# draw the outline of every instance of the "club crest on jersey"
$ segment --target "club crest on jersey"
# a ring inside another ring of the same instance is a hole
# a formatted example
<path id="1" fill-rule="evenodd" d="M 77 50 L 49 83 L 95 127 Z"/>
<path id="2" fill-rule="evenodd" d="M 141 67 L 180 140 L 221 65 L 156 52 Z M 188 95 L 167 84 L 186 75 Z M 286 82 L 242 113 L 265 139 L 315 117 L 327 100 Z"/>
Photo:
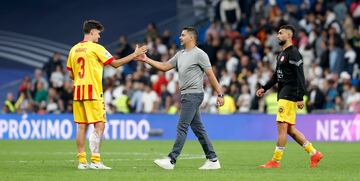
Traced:
<path id="1" fill-rule="evenodd" d="M 284 107 L 280 106 L 282 107 L 279 107 L 278 112 L 281 113 L 284 111 Z"/>
<path id="2" fill-rule="evenodd" d="M 285 57 L 283 56 L 282 57 L 281 55 L 280 60 L 282 63 L 285 59 Z"/>

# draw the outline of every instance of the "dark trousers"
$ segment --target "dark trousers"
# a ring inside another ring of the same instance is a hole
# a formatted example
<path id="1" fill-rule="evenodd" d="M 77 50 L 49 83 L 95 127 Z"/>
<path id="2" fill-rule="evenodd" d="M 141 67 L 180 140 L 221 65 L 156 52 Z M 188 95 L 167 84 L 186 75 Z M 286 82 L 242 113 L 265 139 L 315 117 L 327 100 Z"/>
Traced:
<path id="1" fill-rule="evenodd" d="M 172 162 L 176 162 L 177 157 L 179 156 L 183 147 L 187 137 L 188 127 L 190 126 L 194 133 L 197 137 L 202 147 L 207 159 L 213 160 L 218 159 L 215 152 L 206 132 L 200 117 L 200 113 L 199 108 L 202 102 L 204 95 L 203 93 L 191 93 L 187 94 L 181 94 L 181 109 L 180 118 L 178 122 L 177 129 L 177 136 L 171 152 L 168 156 L 171 158 Z"/>

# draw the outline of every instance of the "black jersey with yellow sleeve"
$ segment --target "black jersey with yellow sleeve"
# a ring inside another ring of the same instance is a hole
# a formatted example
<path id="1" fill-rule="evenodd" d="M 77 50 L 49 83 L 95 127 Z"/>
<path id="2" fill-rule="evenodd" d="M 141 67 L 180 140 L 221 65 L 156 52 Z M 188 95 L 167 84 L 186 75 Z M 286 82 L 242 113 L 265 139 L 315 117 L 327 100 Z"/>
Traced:
<path id="1" fill-rule="evenodd" d="M 297 48 L 293 44 L 284 50 L 277 56 L 277 60 L 276 69 L 272 77 L 263 87 L 265 91 L 269 89 L 278 82 L 278 99 L 283 99 L 291 101 L 302 101 L 305 93 L 305 80 L 303 68 L 303 62 L 302 57 L 300 53 Z"/>

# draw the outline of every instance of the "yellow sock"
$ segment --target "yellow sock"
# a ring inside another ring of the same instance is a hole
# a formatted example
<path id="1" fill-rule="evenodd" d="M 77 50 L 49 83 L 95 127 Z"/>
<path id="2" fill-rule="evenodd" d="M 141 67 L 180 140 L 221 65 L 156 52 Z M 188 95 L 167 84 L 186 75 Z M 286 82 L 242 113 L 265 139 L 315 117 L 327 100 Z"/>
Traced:
<path id="1" fill-rule="evenodd" d="M 276 148 L 273 154 L 272 160 L 279 162 L 280 162 L 280 161 L 282 158 L 283 152 L 285 147 L 276 147 Z"/>
<path id="2" fill-rule="evenodd" d="M 80 152 L 82 153 L 78 153 L 77 156 L 78 159 L 80 163 L 87 163 L 86 154 L 86 152 Z"/>
<path id="3" fill-rule="evenodd" d="M 101 161 L 100 154 L 92 154 L 91 159 L 91 160 L 93 163 L 97 163 Z"/>
<path id="4" fill-rule="evenodd" d="M 310 142 L 306 141 L 303 145 L 304 148 L 306 152 L 310 154 L 311 155 L 315 154 L 316 153 L 316 149 L 314 148 Z"/>

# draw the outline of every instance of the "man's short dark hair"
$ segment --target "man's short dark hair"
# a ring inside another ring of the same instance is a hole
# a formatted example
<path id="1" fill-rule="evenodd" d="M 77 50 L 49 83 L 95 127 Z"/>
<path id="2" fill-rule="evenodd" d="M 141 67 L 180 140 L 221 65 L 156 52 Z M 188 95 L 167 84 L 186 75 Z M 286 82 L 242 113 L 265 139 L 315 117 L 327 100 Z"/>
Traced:
<path id="1" fill-rule="evenodd" d="M 187 26 L 188 27 L 184 27 L 183 30 L 186 30 L 188 32 L 194 37 L 196 43 L 198 38 L 198 33 L 197 29 L 193 27 Z"/>
<path id="2" fill-rule="evenodd" d="M 282 25 L 279 29 L 279 30 L 282 29 L 290 30 L 292 33 L 294 38 L 296 31 L 296 30 L 294 26 L 290 25 Z"/>
<path id="3" fill-rule="evenodd" d="M 86 20 L 83 25 L 83 30 L 84 34 L 89 34 L 92 29 L 96 29 L 100 31 L 103 31 L 104 29 L 103 25 L 98 21 L 94 20 Z"/>

